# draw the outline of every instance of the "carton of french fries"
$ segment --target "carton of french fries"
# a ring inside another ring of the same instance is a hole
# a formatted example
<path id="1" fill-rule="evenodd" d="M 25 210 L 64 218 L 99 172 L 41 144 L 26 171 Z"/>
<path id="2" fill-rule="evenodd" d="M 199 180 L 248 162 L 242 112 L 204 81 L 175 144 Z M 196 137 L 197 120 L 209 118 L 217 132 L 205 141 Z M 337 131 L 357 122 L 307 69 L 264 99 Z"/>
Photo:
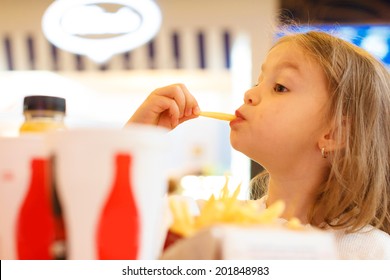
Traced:
<path id="1" fill-rule="evenodd" d="M 166 242 L 166 247 L 160 259 L 332 259 L 336 259 L 334 236 L 330 233 L 302 225 L 298 219 L 294 218 L 288 221 L 281 219 L 285 206 L 284 201 L 278 201 L 266 208 L 257 201 L 243 201 L 237 199 L 240 189 L 239 185 L 232 194 L 229 193 L 227 180 L 219 197 L 211 196 L 209 200 L 205 201 L 199 211 L 198 215 L 193 215 L 188 200 L 179 199 L 175 196 L 168 201 L 172 215 L 172 221 Z"/>

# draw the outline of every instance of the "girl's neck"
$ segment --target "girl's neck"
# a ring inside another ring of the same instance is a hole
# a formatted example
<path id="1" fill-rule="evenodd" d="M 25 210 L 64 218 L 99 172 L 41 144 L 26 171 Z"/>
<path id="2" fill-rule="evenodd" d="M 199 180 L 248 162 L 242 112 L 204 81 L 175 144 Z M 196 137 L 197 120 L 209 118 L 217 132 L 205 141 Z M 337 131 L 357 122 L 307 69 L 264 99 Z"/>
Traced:
<path id="1" fill-rule="evenodd" d="M 309 223 L 308 218 L 308 213 L 314 202 L 315 198 L 315 194 L 318 187 L 321 183 L 314 180 L 312 182 L 308 182 L 306 177 L 301 180 L 290 180 L 292 179 L 281 180 L 275 179 L 271 175 L 268 188 L 267 206 L 271 205 L 278 200 L 284 200 L 286 207 L 282 217 L 283 218 L 288 220 L 294 217 L 299 219 L 303 224 Z"/>

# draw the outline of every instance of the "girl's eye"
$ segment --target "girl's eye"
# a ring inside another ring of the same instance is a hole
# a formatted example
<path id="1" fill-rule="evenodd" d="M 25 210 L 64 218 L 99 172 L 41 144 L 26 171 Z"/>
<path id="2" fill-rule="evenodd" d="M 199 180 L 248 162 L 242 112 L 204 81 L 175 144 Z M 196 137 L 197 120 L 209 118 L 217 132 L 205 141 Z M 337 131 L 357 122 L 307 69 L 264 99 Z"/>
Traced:
<path id="1" fill-rule="evenodd" d="M 276 84 L 274 88 L 274 91 L 277 92 L 287 92 L 288 90 L 286 87 L 280 84 Z"/>

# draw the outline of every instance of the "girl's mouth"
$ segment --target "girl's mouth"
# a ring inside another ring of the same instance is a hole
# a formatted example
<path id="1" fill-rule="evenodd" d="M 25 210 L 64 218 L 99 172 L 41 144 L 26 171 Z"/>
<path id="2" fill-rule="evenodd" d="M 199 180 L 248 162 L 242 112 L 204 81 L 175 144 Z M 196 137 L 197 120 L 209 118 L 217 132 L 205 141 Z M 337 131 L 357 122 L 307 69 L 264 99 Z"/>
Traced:
<path id="1" fill-rule="evenodd" d="M 238 111 L 240 110 L 236 110 L 235 113 L 236 118 L 230 122 L 230 126 L 232 127 L 232 126 L 241 122 L 245 120 L 244 116 Z"/>
<path id="2" fill-rule="evenodd" d="M 235 112 L 236 118 L 241 118 L 239 119 L 245 120 L 245 119 L 242 114 L 241 114 L 239 110 L 236 110 Z"/>

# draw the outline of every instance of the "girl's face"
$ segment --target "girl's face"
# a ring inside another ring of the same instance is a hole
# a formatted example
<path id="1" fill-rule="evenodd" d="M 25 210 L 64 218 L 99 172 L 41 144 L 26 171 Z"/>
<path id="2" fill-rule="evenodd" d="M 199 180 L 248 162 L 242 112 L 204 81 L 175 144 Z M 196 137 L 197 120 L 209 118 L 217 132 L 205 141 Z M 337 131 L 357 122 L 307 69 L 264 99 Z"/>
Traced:
<path id="1" fill-rule="evenodd" d="M 319 138 L 324 135 L 325 119 L 325 105 L 329 98 L 326 86 L 326 79 L 318 63 L 306 55 L 302 48 L 292 43 L 284 42 L 271 49 L 262 68 L 257 85 L 247 91 L 244 97 L 244 103 L 236 112 L 237 118 L 230 123 L 231 129 L 230 137 L 232 146 L 265 167 L 269 171 L 278 169 L 284 171 L 292 168 L 292 165 L 299 165 L 304 168 L 310 166 L 313 158 L 322 158 L 318 142 Z"/>

